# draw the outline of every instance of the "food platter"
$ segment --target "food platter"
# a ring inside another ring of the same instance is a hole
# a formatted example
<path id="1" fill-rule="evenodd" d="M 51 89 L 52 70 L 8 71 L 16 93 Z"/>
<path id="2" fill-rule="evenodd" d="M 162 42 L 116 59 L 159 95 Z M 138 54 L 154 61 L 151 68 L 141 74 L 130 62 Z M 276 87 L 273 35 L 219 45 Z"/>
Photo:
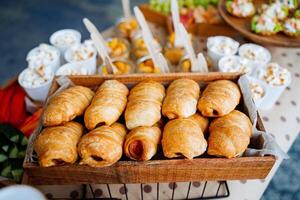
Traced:
<path id="1" fill-rule="evenodd" d="M 226 4 L 226 0 L 220 0 L 218 7 L 219 12 L 221 16 L 225 21 L 227 23 L 233 28 L 245 37 L 255 42 L 266 45 L 272 45 L 290 47 L 300 47 L 300 37 L 296 38 L 288 37 L 281 33 L 275 34 L 277 35 L 268 36 L 264 36 L 258 35 L 252 32 L 251 33 L 250 27 L 251 21 L 251 17 L 247 18 L 238 18 L 233 16 L 228 13 L 225 6 Z M 267 1 L 259 0 L 254 0 L 254 4 L 256 8 L 260 7 L 260 5 Z"/>

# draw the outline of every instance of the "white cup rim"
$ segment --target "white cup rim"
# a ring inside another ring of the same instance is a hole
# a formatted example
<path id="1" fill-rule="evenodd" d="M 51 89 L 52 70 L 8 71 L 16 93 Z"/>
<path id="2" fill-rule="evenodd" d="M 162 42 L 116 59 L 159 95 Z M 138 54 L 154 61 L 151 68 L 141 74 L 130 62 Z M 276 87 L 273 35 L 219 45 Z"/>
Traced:
<path id="1" fill-rule="evenodd" d="M 49 48 L 53 49 L 55 52 L 56 50 L 57 56 L 55 59 L 53 59 L 51 63 L 53 63 L 58 59 L 60 58 L 60 53 L 59 48 L 58 50 L 55 46 L 47 44 L 45 44 L 49 46 Z M 26 56 L 26 60 L 28 63 L 28 59 L 31 55 L 32 54 L 39 49 L 41 44 L 40 45 L 35 47 L 28 52 Z"/>
<path id="2" fill-rule="evenodd" d="M 224 36 L 210 36 L 212 37 L 208 37 L 206 45 L 208 50 L 209 51 L 219 56 L 220 57 L 228 56 L 233 55 L 235 55 L 237 52 L 239 48 L 240 44 L 239 42 L 230 37 Z M 212 40 L 220 39 L 224 38 L 222 39 L 228 39 L 232 41 L 235 45 L 236 43 L 236 47 L 234 52 L 227 54 L 221 53 L 214 51 L 211 50 L 211 46 L 210 44 Z"/>
<path id="3" fill-rule="evenodd" d="M 27 68 L 26 68 L 19 74 L 18 78 L 18 82 L 20 85 L 21 86 L 24 88 L 29 89 L 34 89 L 42 87 L 48 84 L 49 84 L 50 81 L 51 83 L 54 77 L 54 73 L 52 71 L 51 76 L 51 77 L 48 81 L 41 84 L 37 86 L 32 87 L 24 86 L 22 82 L 22 80 L 26 71 L 31 69 Z"/>
<path id="4" fill-rule="evenodd" d="M 266 54 L 266 58 L 264 62 L 262 62 L 255 60 L 250 60 L 250 61 L 258 64 L 262 64 L 264 65 L 270 62 L 271 60 L 271 55 L 270 51 L 266 48 L 260 45 L 253 43 L 245 43 L 240 46 L 238 50 L 238 54 L 239 56 L 245 58 L 242 55 L 242 53 L 245 49 L 249 47 L 253 49 L 254 48 L 258 48 L 263 50 Z"/>
<path id="5" fill-rule="evenodd" d="M 65 32 L 70 32 L 74 33 L 77 39 L 77 43 L 80 43 L 81 39 L 81 34 L 78 30 L 72 29 L 63 29 L 59 30 L 55 32 L 51 35 L 49 39 L 50 43 L 51 44 L 56 47 L 61 48 L 65 48 L 69 46 L 61 46 L 55 45 L 54 41 L 57 36 L 58 38 L 58 35 L 63 34 Z"/>
<path id="6" fill-rule="evenodd" d="M 230 56 L 225 56 L 221 58 L 220 59 L 218 62 L 218 67 L 219 71 L 223 72 L 222 71 L 224 70 L 220 70 L 223 68 L 225 60 L 231 58 L 235 58 L 239 60 L 245 60 L 249 63 L 246 63 L 249 65 L 246 65 L 250 68 L 250 72 L 246 73 L 249 74 L 250 74 L 254 71 L 255 67 L 248 59 L 241 57 L 237 55 L 228 55 Z"/>
<path id="7" fill-rule="evenodd" d="M 255 79 L 256 77 L 257 79 L 262 81 L 270 87 L 275 88 L 280 88 L 284 87 L 284 88 L 290 85 L 292 80 L 291 72 L 288 70 L 287 69 L 288 73 L 288 76 L 289 78 L 287 82 L 286 83 L 286 84 L 278 86 L 270 84 L 267 83 L 259 78 L 259 75 L 263 69 L 265 70 L 267 66 L 267 65 L 264 66 L 260 68 L 257 68 L 255 75 Z M 284 68 L 282 67 L 280 66 L 280 68 Z"/>

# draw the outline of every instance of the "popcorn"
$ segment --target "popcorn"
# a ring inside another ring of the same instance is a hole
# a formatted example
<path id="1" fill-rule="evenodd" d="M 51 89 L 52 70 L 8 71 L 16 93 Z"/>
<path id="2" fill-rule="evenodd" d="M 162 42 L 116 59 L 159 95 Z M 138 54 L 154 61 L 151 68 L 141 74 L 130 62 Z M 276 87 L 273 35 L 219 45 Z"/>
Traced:
<path id="1" fill-rule="evenodd" d="M 39 46 L 30 51 L 26 59 L 28 63 L 28 67 L 32 69 L 35 69 L 40 72 L 37 73 L 45 74 L 48 66 L 52 64 L 55 60 L 59 59 L 59 51 L 54 47 L 50 45 L 46 44 L 40 44 Z"/>
<path id="2" fill-rule="evenodd" d="M 208 39 L 208 48 L 210 48 L 210 50 L 220 54 L 229 55 L 233 55 L 236 51 L 238 47 L 238 43 L 231 39 L 232 38 L 220 37 L 212 37 Z"/>
<path id="3" fill-rule="evenodd" d="M 70 47 L 69 51 L 70 55 L 69 59 L 66 59 L 70 62 L 75 61 L 81 61 L 86 60 L 92 57 L 96 54 L 96 50 L 92 41 L 86 40 L 84 43 L 80 44 L 76 44 Z"/>
<path id="4" fill-rule="evenodd" d="M 52 80 L 53 76 L 53 72 L 47 73 L 46 73 L 42 75 L 34 69 L 30 68 L 27 68 L 27 69 L 22 77 L 22 79 L 21 81 L 23 86 L 26 87 L 31 88 L 38 87 L 46 83 L 50 80 Z"/>
<path id="5" fill-rule="evenodd" d="M 255 63 L 264 65 L 265 64 L 269 62 L 271 58 L 270 52 L 265 48 L 261 46 L 254 44 L 249 43 L 241 46 L 239 50 L 239 56 L 242 56 L 240 57 L 245 58 Z"/>
<path id="6" fill-rule="evenodd" d="M 250 89 L 252 94 L 252 98 L 255 100 L 261 99 L 263 96 L 264 98 L 265 92 L 262 86 L 257 83 L 252 82 L 251 84 L 250 82 Z"/>
<path id="7" fill-rule="evenodd" d="M 260 79 L 264 81 L 268 84 L 274 86 L 282 86 L 287 84 L 290 80 L 290 72 L 286 69 L 281 67 L 276 63 L 269 63 L 266 67 L 264 71 L 262 73 L 260 77 Z"/>
<path id="8" fill-rule="evenodd" d="M 248 73 L 251 71 L 251 67 L 249 61 L 240 57 L 236 56 L 229 56 L 221 59 L 219 64 L 221 65 L 219 67 L 222 72 L 235 72 Z"/>
<path id="9" fill-rule="evenodd" d="M 53 37 L 52 44 L 59 47 L 69 47 L 75 44 L 80 42 L 80 37 L 78 37 L 78 32 L 74 30 L 62 30 L 53 34 Z"/>

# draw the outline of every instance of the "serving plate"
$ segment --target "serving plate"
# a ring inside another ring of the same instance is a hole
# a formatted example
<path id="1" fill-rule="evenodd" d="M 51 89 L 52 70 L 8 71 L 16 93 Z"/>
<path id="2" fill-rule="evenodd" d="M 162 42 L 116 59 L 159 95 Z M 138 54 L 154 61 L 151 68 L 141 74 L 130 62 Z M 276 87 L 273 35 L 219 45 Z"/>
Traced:
<path id="1" fill-rule="evenodd" d="M 279 33 L 275 35 L 269 36 L 264 36 L 256 34 L 250 30 L 251 26 L 251 21 L 252 17 L 246 18 L 238 18 L 231 15 L 226 9 L 226 0 L 219 0 L 218 10 L 221 16 L 225 21 L 228 24 L 237 31 L 245 37 L 257 43 L 265 45 L 272 45 L 288 47 L 300 47 L 300 37 L 296 38 L 290 37 L 287 36 L 282 33 Z M 267 3 L 267 1 L 265 0 L 253 0 L 254 4 L 256 8 L 259 8 L 263 3 Z"/>

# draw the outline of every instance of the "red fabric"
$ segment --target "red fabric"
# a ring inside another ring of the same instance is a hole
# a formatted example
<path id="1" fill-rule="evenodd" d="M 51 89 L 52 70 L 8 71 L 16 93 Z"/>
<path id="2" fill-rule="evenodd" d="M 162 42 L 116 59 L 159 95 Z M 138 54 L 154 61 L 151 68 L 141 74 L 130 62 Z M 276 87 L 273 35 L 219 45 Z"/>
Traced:
<path id="1" fill-rule="evenodd" d="M 42 113 L 42 109 L 37 110 L 32 116 L 27 117 L 27 118 L 21 126 L 20 129 L 21 133 L 22 131 L 24 135 L 28 137 L 32 134 L 37 125 L 38 125 L 39 119 Z"/>
<path id="2" fill-rule="evenodd" d="M 14 83 L 8 87 L 0 90 L 0 123 L 7 123 L 17 128 L 23 123 L 27 116 L 26 112 L 25 99 L 25 93 L 23 89 L 21 88 L 17 82 Z"/>

